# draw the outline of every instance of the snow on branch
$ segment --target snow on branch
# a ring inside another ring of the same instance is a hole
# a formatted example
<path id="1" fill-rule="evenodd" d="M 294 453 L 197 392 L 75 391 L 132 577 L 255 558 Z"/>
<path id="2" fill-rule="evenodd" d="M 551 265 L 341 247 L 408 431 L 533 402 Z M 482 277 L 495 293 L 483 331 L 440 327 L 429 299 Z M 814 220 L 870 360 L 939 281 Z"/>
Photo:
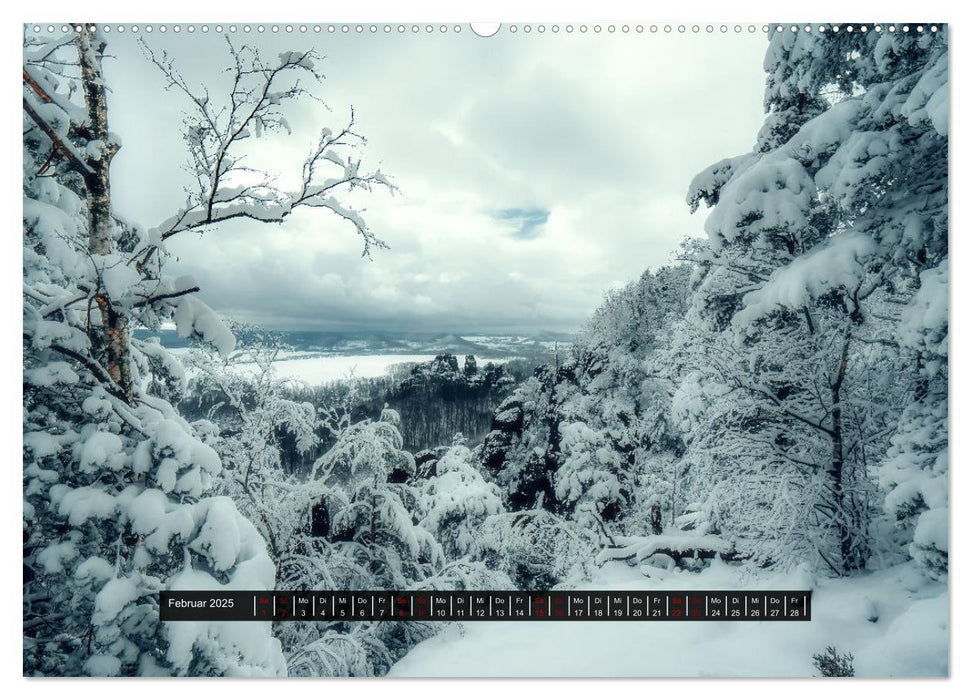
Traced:
<path id="1" fill-rule="evenodd" d="M 778 308 L 798 308 L 839 288 L 850 290 L 860 287 L 867 269 L 867 264 L 878 251 L 878 246 L 870 236 L 851 232 L 828 239 L 813 250 L 774 271 L 769 281 L 756 290 L 745 295 L 743 299 L 744 308 L 735 315 L 732 323 L 742 329 Z"/>
<path id="2" fill-rule="evenodd" d="M 71 167 L 82 175 L 89 175 L 92 171 L 91 167 L 85 162 L 78 151 L 69 140 L 61 136 L 43 115 L 45 105 L 52 104 L 50 100 L 45 100 L 43 105 L 37 103 L 33 95 L 25 93 L 23 97 L 23 110 L 50 141 L 53 147 L 64 155 Z M 48 97 L 45 93 L 42 97 Z"/>
<path id="3" fill-rule="evenodd" d="M 595 560 L 599 566 L 608 561 L 633 559 L 638 563 L 657 554 L 667 555 L 676 561 L 691 557 L 710 559 L 720 555 L 727 560 L 734 559 L 738 556 L 732 543 L 718 535 L 710 534 L 699 535 L 691 532 L 657 535 L 622 537 L 616 538 L 616 546 L 607 548 L 598 553 Z"/>
<path id="4" fill-rule="evenodd" d="M 370 231 L 360 212 L 341 202 L 337 197 L 358 188 L 368 191 L 379 185 L 393 193 L 397 189 L 381 171 L 362 172 L 352 153 L 364 145 L 365 139 L 354 131 L 353 109 L 347 125 L 337 133 L 324 128 L 302 166 L 299 190 L 283 191 L 267 169 L 244 164 L 245 154 L 240 152 L 240 142 L 263 134 L 291 130 L 283 108 L 299 99 L 318 99 L 301 85 L 300 79 L 323 80 L 314 65 L 319 56 L 313 51 L 281 53 L 276 62 L 267 62 L 253 46 L 236 47 L 226 38 L 233 64 L 228 70 L 232 81 L 225 99 L 215 100 L 207 88 L 195 89 L 190 86 L 166 53 L 155 54 L 143 40 L 142 49 L 167 80 L 167 88 L 182 93 L 193 107 L 184 117 L 183 134 L 189 153 L 189 170 L 196 182 L 183 209 L 157 226 L 158 242 L 184 231 L 198 230 L 232 219 L 247 219 L 268 223 L 281 223 L 299 206 L 327 209 L 353 225 L 363 242 L 363 255 L 368 256 L 373 248 L 383 248 L 387 245 Z"/>

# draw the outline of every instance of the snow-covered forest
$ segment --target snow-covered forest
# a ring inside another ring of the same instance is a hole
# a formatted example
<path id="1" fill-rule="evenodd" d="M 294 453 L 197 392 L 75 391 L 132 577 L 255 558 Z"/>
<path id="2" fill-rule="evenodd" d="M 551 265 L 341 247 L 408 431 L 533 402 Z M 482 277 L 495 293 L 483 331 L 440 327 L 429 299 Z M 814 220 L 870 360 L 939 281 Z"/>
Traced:
<path id="1" fill-rule="evenodd" d="M 273 232 L 300 209 L 335 218 L 369 257 L 395 256 L 357 202 L 396 195 L 398 182 L 378 169 L 354 118 L 320 126 L 299 172 L 278 174 L 247 150 L 266 135 L 293 137 L 289 110 L 315 97 L 323 58 L 311 49 L 272 54 L 236 36 L 225 44 L 228 90 L 207 89 L 147 39 L 142 51 L 184 110 L 182 160 L 192 180 L 181 208 L 161 222 L 126 220 L 113 207 L 110 168 L 123 143 L 113 130 L 104 66 L 112 37 L 81 26 L 63 35 L 25 32 L 23 60 L 23 668 L 25 675 L 355 676 L 394 675 L 947 675 L 948 648 L 948 31 L 770 32 L 765 51 L 764 123 L 748 153 L 729 154 L 678 187 L 688 209 L 708 208 L 703 231 L 689 231 L 671 263 L 609 292 L 571 345 L 527 372 L 444 356 L 389 386 L 349 381 L 324 392 L 300 387 L 274 370 L 282 346 L 269 334 L 233 335 L 234 323 L 205 304 L 206 279 L 170 275 L 172 251 L 182 237 L 212 235 L 239 219 Z M 288 622 L 216 623 L 159 621 L 159 591 L 179 589 L 310 590 L 547 590 L 598 587 L 633 589 L 812 588 L 814 621 L 778 623 L 577 623 Z M 171 353 L 151 333 L 170 326 L 196 342 L 191 353 Z M 771 651 L 742 657 L 753 643 Z"/>

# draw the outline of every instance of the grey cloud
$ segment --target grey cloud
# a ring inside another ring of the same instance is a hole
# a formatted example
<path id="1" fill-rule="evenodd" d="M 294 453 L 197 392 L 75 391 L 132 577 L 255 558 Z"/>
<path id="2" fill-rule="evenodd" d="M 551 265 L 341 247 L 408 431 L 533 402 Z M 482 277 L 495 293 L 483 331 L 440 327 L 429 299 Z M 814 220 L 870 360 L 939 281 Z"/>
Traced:
<path id="1" fill-rule="evenodd" d="M 485 41 L 466 32 L 460 35 L 244 37 L 265 46 L 266 56 L 313 43 L 326 58 L 319 65 L 328 78 L 318 89 L 329 108 L 309 102 L 290 116 L 295 135 L 251 142 L 251 158 L 282 174 L 294 172 L 321 126 L 341 124 L 353 103 L 359 129 L 368 139 L 364 164 L 380 165 L 402 189 L 399 196 L 356 197 L 373 229 L 392 246 L 363 261 L 359 241 L 338 218 L 319 211 L 299 213 L 282 226 L 265 227 L 232 223 L 207 235 L 171 239 L 172 273 L 191 273 L 201 282 L 203 299 L 220 312 L 278 328 L 373 327 L 432 330 L 567 330 L 577 327 L 599 302 L 605 290 L 668 261 L 683 236 L 702 234 L 703 214 L 689 216 L 683 195 L 693 174 L 710 163 L 748 149 L 761 121 L 762 37 L 550 36 L 501 34 Z M 163 91 L 163 83 L 130 37 L 114 38 L 109 47 L 118 58 L 108 69 L 111 124 L 124 141 L 113 172 L 115 202 L 121 214 L 151 227 L 184 202 L 179 100 Z M 214 36 L 151 36 L 151 44 L 169 51 L 192 82 L 214 85 L 227 58 L 223 40 Z"/>

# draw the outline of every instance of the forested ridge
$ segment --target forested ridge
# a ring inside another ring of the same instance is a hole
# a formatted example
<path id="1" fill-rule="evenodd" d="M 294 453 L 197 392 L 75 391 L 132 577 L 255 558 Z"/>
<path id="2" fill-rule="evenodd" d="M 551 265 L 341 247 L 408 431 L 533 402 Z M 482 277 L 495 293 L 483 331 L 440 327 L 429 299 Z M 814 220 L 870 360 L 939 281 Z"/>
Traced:
<path id="1" fill-rule="evenodd" d="M 184 208 L 151 228 L 113 214 L 108 174 L 120 142 L 111 131 L 101 64 L 110 44 L 100 32 L 81 31 L 52 39 L 27 34 L 24 44 L 24 444 L 24 675 L 381 675 L 440 627 L 416 622 L 286 624 L 160 623 L 157 593 L 169 589 L 549 589 L 586 583 L 606 562 L 625 562 L 649 579 L 727 565 L 748 579 L 800 569 L 823 579 L 862 577 L 904 566 L 947 605 L 948 545 L 948 219 L 947 30 L 934 32 L 770 33 L 765 60 L 765 121 L 751 152 L 718 161 L 687 184 L 686 207 L 708 207 L 703 236 L 687 236 L 671 263 L 609 292 L 570 347 L 530 371 L 446 355 L 385 380 L 309 388 L 280 377 L 273 367 L 282 349 L 270 334 L 248 333 L 243 343 L 204 301 L 205 281 L 165 274 L 178 234 L 217 235 L 231 218 L 272 226 L 302 206 L 338 217 L 367 254 L 395 255 L 344 198 L 354 188 L 382 197 L 397 190 L 389 176 L 365 166 L 368 154 L 353 122 L 321 129 L 292 190 L 282 190 L 258 164 L 243 160 L 247 139 L 289 132 L 285 111 L 320 79 L 314 52 L 287 52 L 271 58 L 229 42 L 226 57 L 234 84 L 226 100 L 199 91 L 168 56 L 144 50 L 187 106 L 184 143 L 194 185 Z M 197 345 L 185 362 L 151 336 L 169 322 Z M 822 665 L 841 670 L 835 650 Z"/>

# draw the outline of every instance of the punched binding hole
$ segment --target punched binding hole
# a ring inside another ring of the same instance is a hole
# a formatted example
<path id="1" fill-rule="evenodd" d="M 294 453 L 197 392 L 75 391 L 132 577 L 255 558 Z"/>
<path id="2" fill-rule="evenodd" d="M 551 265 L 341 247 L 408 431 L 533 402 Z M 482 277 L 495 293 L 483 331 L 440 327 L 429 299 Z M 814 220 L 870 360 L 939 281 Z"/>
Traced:
<path id="1" fill-rule="evenodd" d="M 475 34 L 480 37 L 487 38 L 495 35 L 499 30 L 502 24 L 498 23 L 471 23 L 470 27 Z"/>

